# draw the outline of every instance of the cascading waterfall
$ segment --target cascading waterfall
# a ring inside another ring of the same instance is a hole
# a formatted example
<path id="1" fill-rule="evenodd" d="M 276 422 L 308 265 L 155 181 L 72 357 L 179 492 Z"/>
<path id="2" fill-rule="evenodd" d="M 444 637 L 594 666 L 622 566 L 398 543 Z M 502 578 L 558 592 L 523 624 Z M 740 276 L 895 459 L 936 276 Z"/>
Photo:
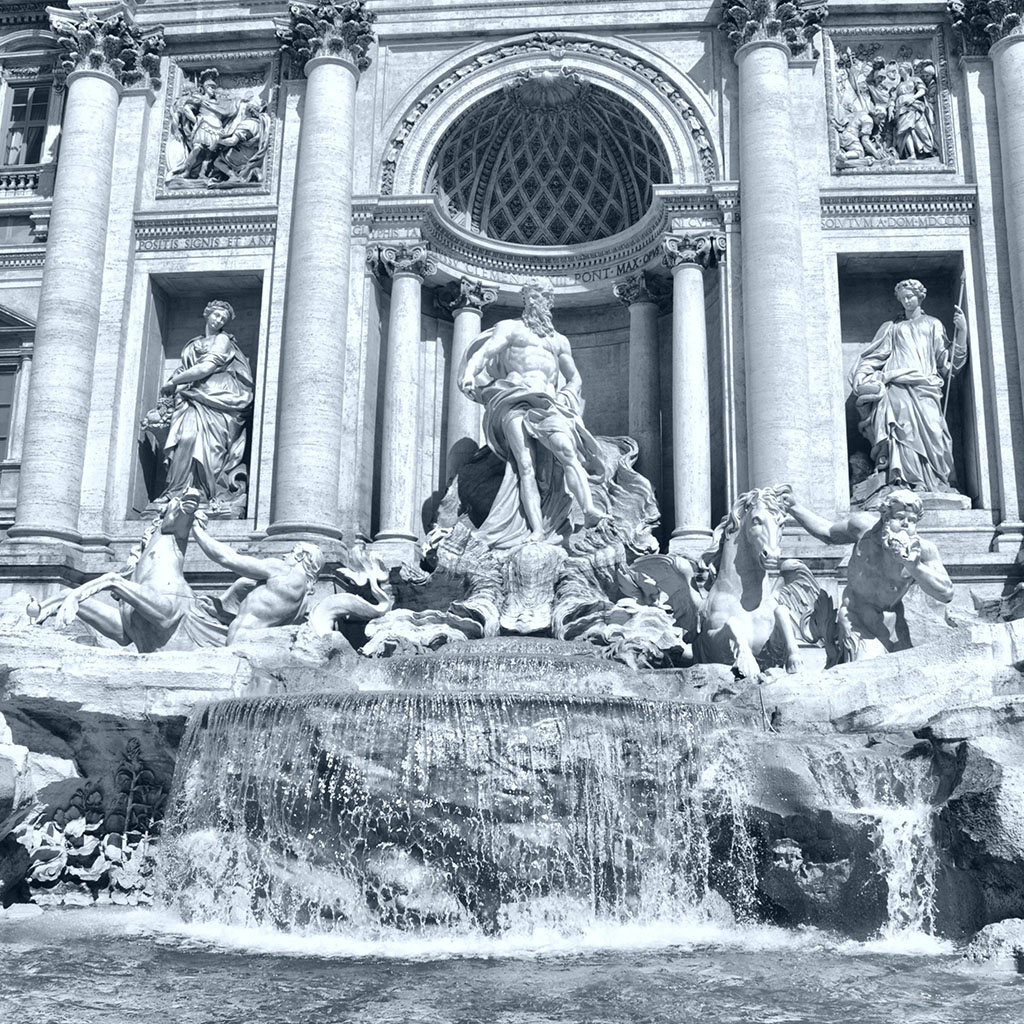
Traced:
<path id="1" fill-rule="evenodd" d="M 406 928 L 495 933 L 551 928 L 564 933 L 605 920 L 646 922 L 700 916 L 750 913 L 755 885 L 754 847 L 745 818 L 744 774 L 735 763 L 723 712 L 714 707 L 622 699 L 395 692 L 291 696 L 228 700 L 195 716 L 182 746 L 162 847 L 163 899 L 189 918 L 375 936 Z"/>
<path id="2" fill-rule="evenodd" d="M 836 808 L 871 816 L 874 821 L 874 863 L 887 884 L 887 921 L 881 932 L 885 938 L 933 932 L 938 858 L 933 838 L 933 807 L 931 802 L 935 786 L 927 760 L 890 757 L 875 760 L 846 758 L 833 754 L 818 760 L 812 769 L 824 795 Z"/>

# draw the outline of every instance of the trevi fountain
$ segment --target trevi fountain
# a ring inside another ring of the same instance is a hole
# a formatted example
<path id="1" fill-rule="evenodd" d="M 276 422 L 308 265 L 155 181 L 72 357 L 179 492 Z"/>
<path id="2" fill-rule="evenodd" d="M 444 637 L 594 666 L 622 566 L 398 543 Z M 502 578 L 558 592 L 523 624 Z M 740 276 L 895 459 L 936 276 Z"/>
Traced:
<path id="1" fill-rule="evenodd" d="M 35 1022 L 849 1022 L 1019 1022 L 1024 1014 L 1024 104 L 1024 4 L 1019 0 L 675 0 L 671 3 L 318 0 L 4 0 L 0 5 L 0 965 L 0 1020 Z"/>

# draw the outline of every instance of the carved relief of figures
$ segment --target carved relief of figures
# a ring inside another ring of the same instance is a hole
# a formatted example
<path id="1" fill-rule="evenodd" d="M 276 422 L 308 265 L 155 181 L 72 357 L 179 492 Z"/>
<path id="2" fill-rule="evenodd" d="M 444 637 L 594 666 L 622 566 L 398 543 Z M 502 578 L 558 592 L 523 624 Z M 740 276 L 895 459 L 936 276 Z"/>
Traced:
<path id="1" fill-rule="evenodd" d="M 165 470 L 165 482 L 150 506 L 159 508 L 191 487 L 200 491 L 208 515 L 213 518 L 242 518 L 245 513 L 248 473 L 244 458 L 246 443 L 246 420 L 253 401 L 253 378 L 249 362 L 232 335 L 223 330 L 236 314 L 229 303 L 215 299 L 205 308 L 206 332 L 190 340 L 183 348 L 181 362 L 161 389 L 160 403 L 143 418 L 142 428 Z"/>
<path id="2" fill-rule="evenodd" d="M 213 67 L 202 70 L 193 81 L 186 77 L 184 92 L 172 103 L 165 186 L 174 189 L 193 188 L 227 189 L 260 183 L 264 180 L 266 159 L 271 132 L 271 121 L 265 97 L 270 87 L 260 76 L 245 75 L 223 76 L 231 88 L 221 87 L 222 76 L 219 70 Z"/>
<path id="3" fill-rule="evenodd" d="M 850 168 L 891 167 L 941 158 L 938 127 L 939 110 L 938 77 L 934 59 L 917 55 L 904 43 L 891 58 L 882 57 L 880 44 L 862 44 L 837 53 L 835 61 L 835 114 L 832 119 L 837 145 L 836 165 L 838 169 Z"/>

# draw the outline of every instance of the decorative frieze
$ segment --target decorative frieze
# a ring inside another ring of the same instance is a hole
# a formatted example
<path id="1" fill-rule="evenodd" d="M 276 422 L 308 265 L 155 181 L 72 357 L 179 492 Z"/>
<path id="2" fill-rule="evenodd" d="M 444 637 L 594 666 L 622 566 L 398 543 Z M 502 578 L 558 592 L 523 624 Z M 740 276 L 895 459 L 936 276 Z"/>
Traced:
<path id="1" fill-rule="evenodd" d="M 681 265 L 692 264 L 705 269 L 713 268 L 724 258 L 726 250 L 726 237 L 720 234 L 705 234 L 701 235 L 666 236 L 662 243 L 662 263 L 672 270 Z"/>
<path id="2" fill-rule="evenodd" d="M 124 14 L 124 7 L 105 17 L 96 17 L 82 12 L 65 15 L 56 11 L 50 11 L 51 24 L 58 41 L 59 56 L 53 72 L 55 83 L 60 87 L 74 71 L 87 70 L 105 74 L 127 88 L 145 81 L 154 88 L 159 86 L 160 53 L 164 50 L 163 27 L 157 27 L 143 32 Z"/>
<path id="3" fill-rule="evenodd" d="M 992 44 L 1011 35 L 1024 34 L 1024 0 L 948 0 L 947 11 L 953 28 L 959 37 L 963 52 L 969 55 L 985 55 Z"/>
<path id="4" fill-rule="evenodd" d="M 828 14 L 828 0 L 740 0 L 723 0 L 720 29 L 726 33 L 730 43 L 737 49 L 749 42 L 770 41 L 784 43 L 795 58 L 807 50 Z"/>
<path id="5" fill-rule="evenodd" d="M 277 33 L 282 42 L 281 50 L 290 56 L 293 71 L 300 75 L 305 72 L 306 64 L 315 57 L 328 56 L 343 57 L 353 62 L 360 72 L 366 70 L 371 62 L 368 54 L 375 38 L 372 26 L 377 16 L 371 11 L 367 10 L 363 0 L 348 0 L 348 2 L 296 3 L 289 4 L 289 23 L 279 28 Z"/>
<path id="6" fill-rule="evenodd" d="M 0 269 L 41 269 L 45 261 L 45 246 L 40 245 L 37 250 L 28 249 L 6 250 L 0 247 Z"/>
<path id="7" fill-rule="evenodd" d="M 917 230 L 924 228 L 968 228 L 973 224 L 976 204 L 976 194 L 969 191 L 914 194 L 894 194 L 874 193 L 867 195 L 854 195 L 843 193 L 821 196 L 821 223 L 824 230 L 859 230 L 875 228 L 888 229 L 895 228 Z"/>
<path id="8" fill-rule="evenodd" d="M 135 224 L 136 248 L 138 252 L 199 251 L 238 248 L 269 248 L 274 246 L 276 234 L 276 214 L 261 212 L 253 214 L 165 217 L 137 218 Z"/>
<path id="9" fill-rule="evenodd" d="M 380 193 L 385 196 L 393 194 L 398 157 L 409 136 L 428 109 L 451 89 L 463 83 L 468 76 L 501 61 L 514 59 L 530 53 L 543 53 L 558 60 L 569 53 L 599 57 L 642 77 L 671 103 L 687 126 L 697 153 L 703 177 L 707 183 L 719 178 L 712 145 L 703 123 L 693 108 L 670 80 L 655 66 L 614 45 L 550 33 L 537 33 L 524 40 L 499 45 L 476 56 L 453 70 L 418 101 L 408 112 L 390 141 L 382 167 Z"/>
<path id="10" fill-rule="evenodd" d="M 955 170 L 955 146 L 948 60 L 944 39 L 939 26 L 886 25 L 875 28 L 845 28 L 829 30 L 826 90 L 829 119 L 831 163 L 836 173 L 873 173 L 942 172 Z"/>

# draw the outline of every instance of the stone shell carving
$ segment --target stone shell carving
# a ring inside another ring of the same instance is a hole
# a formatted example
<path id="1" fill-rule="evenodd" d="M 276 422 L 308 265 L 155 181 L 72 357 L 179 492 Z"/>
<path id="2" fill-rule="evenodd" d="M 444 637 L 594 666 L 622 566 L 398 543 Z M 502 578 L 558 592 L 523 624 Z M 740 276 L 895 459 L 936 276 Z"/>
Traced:
<path id="1" fill-rule="evenodd" d="M 380 195 L 393 195 L 398 157 L 412 131 L 429 108 L 451 89 L 473 74 L 498 62 L 533 53 L 559 57 L 566 54 L 590 55 L 610 61 L 646 79 L 656 89 L 667 97 L 688 126 L 698 156 L 704 182 L 718 181 L 719 175 L 711 141 L 700 117 L 675 86 L 657 68 L 619 47 L 603 42 L 551 33 L 535 33 L 527 38 L 503 44 L 476 56 L 458 67 L 416 102 L 409 111 L 389 143 L 381 170 Z"/>
<path id="2" fill-rule="evenodd" d="M 54 81 L 60 88 L 70 74 L 80 69 L 102 72 L 128 88 L 146 80 L 154 89 L 159 85 L 160 55 L 164 48 L 163 28 L 159 27 L 144 33 L 120 12 L 105 18 L 98 18 L 83 13 L 76 17 L 51 14 L 51 25 L 57 37 L 59 56 L 54 68 Z"/>
<path id="3" fill-rule="evenodd" d="M 943 35 L 937 26 L 926 28 L 895 25 L 869 28 L 844 28 L 827 30 L 828 64 L 826 78 L 830 156 L 833 173 L 938 173 L 955 171 L 955 140 L 951 105 L 949 62 Z"/>

